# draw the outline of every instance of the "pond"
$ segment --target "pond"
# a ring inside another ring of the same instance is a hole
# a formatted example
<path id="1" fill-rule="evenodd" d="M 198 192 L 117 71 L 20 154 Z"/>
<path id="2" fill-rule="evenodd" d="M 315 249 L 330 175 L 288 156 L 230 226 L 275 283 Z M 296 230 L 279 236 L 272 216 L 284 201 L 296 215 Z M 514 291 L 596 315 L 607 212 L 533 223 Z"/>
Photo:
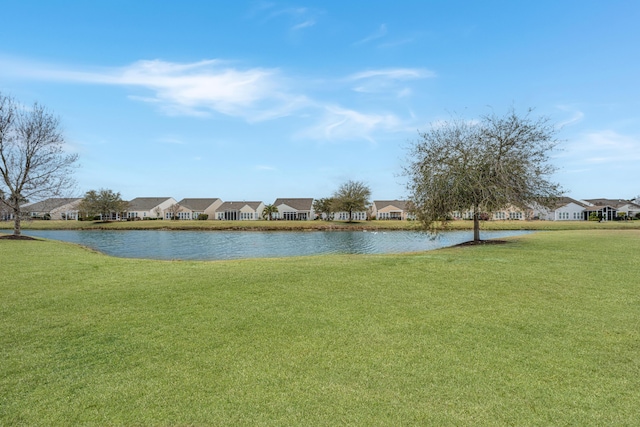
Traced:
<path id="1" fill-rule="evenodd" d="M 272 257 L 283 257 L 328 254 L 373 254 L 402 253 L 431 250 L 455 245 L 470 240 L 472 236 L 472 231 L 455 231 L 443 232 L 436 235 L 413 231 L 258 231 L 158 231 L 154 230 L 112 231 L 23 230 L 24 235 L 64 241 L 79 244 L 113 256 L 129 258 L 196 260 L 219 260 Z M 481 237 L 485 240 L 525 234 L 530 232 L 526 231 L 483 231 Z"/>

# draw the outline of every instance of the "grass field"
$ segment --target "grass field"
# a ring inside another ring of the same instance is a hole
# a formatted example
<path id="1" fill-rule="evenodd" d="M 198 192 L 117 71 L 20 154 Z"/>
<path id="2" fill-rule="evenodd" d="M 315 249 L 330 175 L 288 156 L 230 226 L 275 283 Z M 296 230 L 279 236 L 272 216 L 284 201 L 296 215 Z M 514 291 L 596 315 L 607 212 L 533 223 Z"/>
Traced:
<path id="1" fill-rule="evenodd" d="M 640 412 L 640 230 L 583 230 L 536 233 L 512 239 L 510 244 L 452 248 L 416 254 L 373 256 L 333 256 L 205 262 L 114 259 L 73 245 L 50 241 L 0 241 L 1 276 L 0 283 L 0 425 L 570 425 L 637 425 Z"/>

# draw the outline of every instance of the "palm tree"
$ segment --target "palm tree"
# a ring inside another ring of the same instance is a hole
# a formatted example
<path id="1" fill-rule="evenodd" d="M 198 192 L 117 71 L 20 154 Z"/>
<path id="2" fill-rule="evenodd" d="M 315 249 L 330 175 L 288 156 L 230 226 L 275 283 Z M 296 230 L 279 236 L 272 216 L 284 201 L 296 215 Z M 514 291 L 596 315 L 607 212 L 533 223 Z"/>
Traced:
<path id="1" fill-rule="evenodd" d="M 263 208 L 262 215 L 263 219 L 271 220 L 273 219 L 273 215 L 279 212 L 277 207 L 276 206 L 272 204 L 267 204 L 269 205 L 265 205 L 264 210 Z"/>

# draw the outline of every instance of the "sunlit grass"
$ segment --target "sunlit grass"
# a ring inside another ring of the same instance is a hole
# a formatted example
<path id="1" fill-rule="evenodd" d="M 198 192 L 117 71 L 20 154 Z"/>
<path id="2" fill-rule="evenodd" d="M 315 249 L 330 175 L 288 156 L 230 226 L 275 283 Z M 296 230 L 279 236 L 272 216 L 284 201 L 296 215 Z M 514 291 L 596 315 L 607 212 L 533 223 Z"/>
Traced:
<path id="1" fill-rule="evenodd" d="M 511 244 L 454 248 L 408 255 L 311 257 L 207 262 L 154 261 L 111 258 L 64 242 L 0 241 L 1 276 L 0 287 L 0 425 L 575 425 L 634 425 L 640 417 L 640 231 L 593 230 L 540 233 L 513 238 Z"/>

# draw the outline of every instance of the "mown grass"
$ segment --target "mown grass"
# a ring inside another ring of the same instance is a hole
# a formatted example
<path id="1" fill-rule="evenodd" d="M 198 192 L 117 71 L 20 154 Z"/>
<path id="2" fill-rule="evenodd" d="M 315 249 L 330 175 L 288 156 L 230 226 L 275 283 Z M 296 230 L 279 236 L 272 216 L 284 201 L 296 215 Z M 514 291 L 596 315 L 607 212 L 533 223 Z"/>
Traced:
<path id="1" fill-rule="evenodd" d="M 640 417 L 640 231 L 589 230 L 540 233 L 518 237 L 509 244 L 451 248 L 416 254 L 373 256 L 332 256 L 213 262 L 150 261 L 111 258 L 70 244 L 48 241 L 0 241 L 1 276 L 0 285 L 0 425 L 554 425 L 635 425 Z"/>
<path id="2" fill-rule="evenodd" d="M 160 229 L 167 230 L 318 230 L 358 230 L 362 229 L 379 230 L 413 230 L 421 228 L 417 221 L 396 221 L 392 220 L 370 221 L 356 221 L 352 222 L 340 221 L 222 221 L 215 220 L 201 221 L 173 221 L 167 220 L 145 221 L 116 221 L 112 222 L 90 221 L 48 221 L 37 220 L 22 222 L 22 228 L 40 230 L 54 229 L 69 230 L 93 230 L 97 229 L 130 230 Z M 602 229 L 640 229 L 640 221 L 610 221 L 601 223 L 592 221 L 485 221 L 481 222 L 481 230 L 579 230 Z M 447 223 L 444 228 L 453 230 L 470 230 L 474 227 L 472 221 L 459 220 Z M 13 221 L 0 222 L 0 228 L 8 231 L 13 229 Z M 442 224 L 436 224 L 436 228 L 442 228 Z"/>

